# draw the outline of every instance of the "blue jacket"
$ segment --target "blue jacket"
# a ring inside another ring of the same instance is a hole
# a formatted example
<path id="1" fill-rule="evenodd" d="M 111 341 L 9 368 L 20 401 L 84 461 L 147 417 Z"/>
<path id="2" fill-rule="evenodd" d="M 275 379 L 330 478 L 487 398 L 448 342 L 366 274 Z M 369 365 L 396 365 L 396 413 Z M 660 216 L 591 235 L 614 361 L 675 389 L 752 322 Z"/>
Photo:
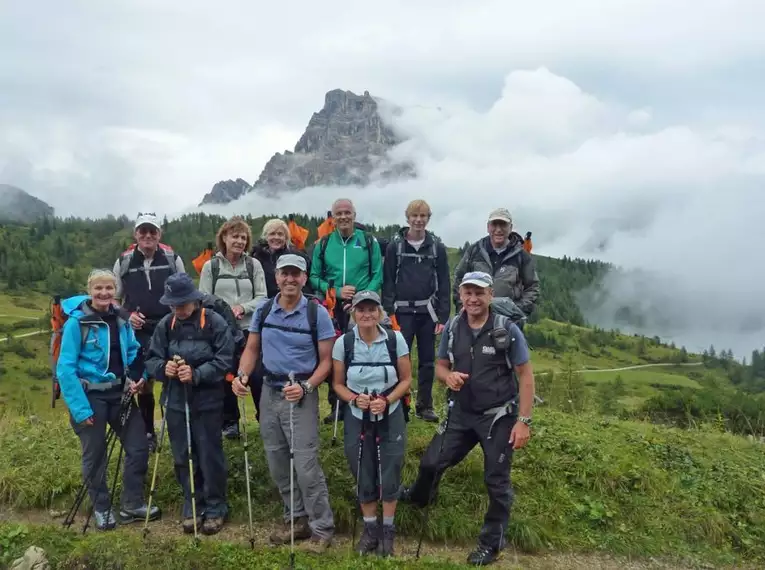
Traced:
<path id="1" fill-rule="evenodd" d="M 87 397 L 83 382 L 98 385 L 105 385 L 122 381 L 109 372 L 109 326 L 90 307 L 86 302 L 91 298 L 85 294 L 62 300 L 62 311 L 69 316 L 62 330 L 61 348 L 55 372 L 60 385 L 62 396 L 75 422 L 79 423 L 94 415 Z M 118 316 L 118 325 L 120 332 L 120 344 L 123 365 L 126 371 L 135 362 L 139 352 L 140 346 L 130 325 L 124 318 Z"/>

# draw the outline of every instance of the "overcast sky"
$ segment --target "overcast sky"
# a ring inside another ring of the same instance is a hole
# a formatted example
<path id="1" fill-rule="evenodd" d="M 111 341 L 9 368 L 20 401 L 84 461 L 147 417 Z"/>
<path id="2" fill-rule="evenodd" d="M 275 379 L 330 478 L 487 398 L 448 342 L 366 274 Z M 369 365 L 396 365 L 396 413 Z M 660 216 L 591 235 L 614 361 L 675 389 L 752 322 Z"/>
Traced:
<path id="1" fill-rule="evenodd" d="M 539 253 L 595 256 L 627 266 L 656 270 L 663 279 L 638 285 L 630 278 L 609 283 L 618 304 L 647 305 L 657 321 L 651 325 L 700 348 L 711 341 L 743 353 L 764 344 L 765 314 L 761 244 L 765 239 L 765 114 L 762 103 L 765 88 L 765 3 L 760 0 L 509 1 L 393 1 L 383 5 L 358 2 L 209 3 L 184 1 L 68 2 L 26 0 L 2 3 L 0 22 L 0 183 L 12 183 L 49 202 L 60 215 L 94 216 L 152 208 L 170 214 L 193 208 L 217 180 L 241 177 L 253 183 L 272 153 L 292 148 L 328 89 L 368 91 L 406 108 L 394 126 L 411 139 L 395 152 L 417 163 L 420 179 L 382 189 L 313 189 L 275 203 L 249 197 L 225 212 L 325 211 L 331 200 L 345 193 L 355 198 L 363 221 L 400 222 L 405 203 L 416 196 L 428 198 L 437 213 L 432 226 L 453 246 L 482 235 L 488 210 L 501 205 L 513 210 L 519 231 L 533 230 Z M 606 322 L 611 311 L 608 304 L 597 313 Z"/>

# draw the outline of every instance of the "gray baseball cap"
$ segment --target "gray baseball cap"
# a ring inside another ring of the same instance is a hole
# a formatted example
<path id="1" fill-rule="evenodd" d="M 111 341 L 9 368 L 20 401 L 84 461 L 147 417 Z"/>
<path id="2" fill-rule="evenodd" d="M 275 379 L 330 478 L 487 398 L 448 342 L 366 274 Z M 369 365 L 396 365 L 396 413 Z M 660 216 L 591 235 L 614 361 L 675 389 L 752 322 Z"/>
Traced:
<path id="1" fill-rule="evenodd" d="M 382 305 L 381 300 L 379 296 L 376 292 L 369 290 L 365 290 L 356 293 L 352 299 L 352 308 L 357 306 L 360 303 L 366 301 L 370 301 L 378 305 Z"/>
<path id="2" fill-rule="evenodd" d="M 276 270 L 281 269 L 287 267 L 295 267 L 299 269 L 304 272 L 308 271 L 305 259 L 301 256 L 294 254 L 284 254 L 279 257 L 276 264 Z"/>
<path id="3" fill-rule="evenodd" d="M 503 208 L 498 208 L 491 211 L 488 218 L 488 222 L 496 221 L 500 221 L 512 224 L 512 217 L 510 213 L 507 209 Z"/>
<path id="4" fill-rule="evenodd" d="M 491 287 L 493 286 L 493 277 L 487 273 L 477 271 L 475 272 L 469 272 L 464 275 L 461 281 L 460 285 L 473 285 L 484 288 Z"/>

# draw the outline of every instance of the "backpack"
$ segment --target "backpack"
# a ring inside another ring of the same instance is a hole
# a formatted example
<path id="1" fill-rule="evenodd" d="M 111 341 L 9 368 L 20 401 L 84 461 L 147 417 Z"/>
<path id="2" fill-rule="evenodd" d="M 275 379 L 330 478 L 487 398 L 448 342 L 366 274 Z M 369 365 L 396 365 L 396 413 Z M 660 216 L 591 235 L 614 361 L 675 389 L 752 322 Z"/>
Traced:
<path id="1" fill-rule="evenodd" d="M 447 349 L 448 357 L 452 366 L 454 365 L 453 344 L 454 335 L 459 319 L 459 312 L 451 320 L 447 329 Z M 492 312 L 494 317 L 493 330 L 502 329 L 507 330 L 508 323 L 513 321 L 506 315 Z M 513 376 L 513 380 L 517 382 L 515 368 L 510 359 L 510 351 L 515 341 L 515 337 L 510 337 L 510 341 L 505 352 L 505 360 L 507 367 L 511 372 Z"/>
<path id="2" fill-rule="evenodd" d="M 241 275 L 224 275 L 223 277 L 219 277 L 220 271 L 220 258 L 214 255 L 211 259 L 212 288 L 212 292 L 214 295 L 216 284 L 218 279 L 232 279 L 237 280 L 241 278 Z M 244 256 L 245 264 L 248 277 L 252 285 L 253 295 L 255 291 L 255 279 L 254 274 L 255 270 L 254 263 L 254 259 L 250 256 Z"/>
<path id="3" fill-rule="evenodd" d="M 211 294 L 205 294 L 200 303 L 199 331 L 204 334 L 207 321 L 208 310 L 214 312 L 224 318 L 228 325 L 234 338 L 234 356 L 231 373 L 235 372 L 238 367 L 239 360 L 244 350 L 246 344 L 244 335 L 238 324 L 231 307 L 221 298 Z M 175 327 L 176 319 L 173 314 L 167 330 L 168 334 L 168 340 Z"/>
<path id="4" fill-rule="evenodd" d="M 396 266 L 394 283 L 398 285 L 399 273 L 403 257 L 410 257 L 417 258 L 422 261 L 423 260 L 432 259 L 432 264 L 434 287 L 433 298 L 438 294 L 438 276 L 437 272 L 438 266 L 438 246 L 441 241 L 439 238 L 432 234 L 433 242 L 430 254 L 421 255 L 418 253 L 404 253 L 403 249 L 405 241 L 401 235 L 397 234 L 392 242 L 396 244 Z"/>
<path id="5" fill-rule="evenodd" d="M 50 358 L 52 377 L 51 408 L 55 408 L 56 400 L 60 399 L 61 395 L 60 383 L 58 379 L 56 370 L 57 364 L 60 354 L 63 329 L 65 324 L 69 318 L 69 314 L 64 311 L 61 304 L 61 295 L 55 295 L 50 308 L 51 316 L 50 322 L 51 326 Z M 80 323 L 80 330 L 82 341 L 84 347 L 88 326 L 87 325 Z M 83 295 L 82 300 L 86 299 L 88 295 Z"/>
<path id="6" fill-rule="evenodd" d="M 320 249 L 319 254 L 319 261 L 321 268 L 320 278 L 326 281 L 326 274 L 325 253 L 329 239 L 332 234 L 328 234 L 321 238 L 319 245 Z M 369 233 L 365 231 L 364 235 L 368 257 L 368 272 L 369 278 L 371 281 L 373 274 L 373 262 L 372 245 L 375 238 Z"/>
<path id="7" fill-rule="evenodd" d="M 352 366 L 384 366 L 393 365 L 396 370 L 397 378 L 399 375 L 397 349 L 397 341 L 395 332 L 391 327 L 383 326 L 387 336 L 386 340 L 389 362 L 368 362 L 358 363 L 353 360 L 355 351 L 355 335 L 353 330 L 343 334 L 344 359 L 346 378 L 348 369 Z M 402 408 L 404 413 L 405 421 L 409 422 L 409 417 L 411 396 L 408 391 L 401 400 Z M 389 393 L 398 385 L 398 381 L 386 391 Z"/>
<path id="8" fill-rule="evenodd" d="M 317 322 L 318 318 L 318 306 L 323 305 L 321 300 L 317 297 L 313 295 L 303 293 L 303 296 L 308 300 L 307 307 L 307 311 L 308 329 L 271 324 L 265 322 L 273 307 L 275 297 L 268 299 L 262 307 L 260 312 L 258 324 L 261 335 L 264 328 L 273 328 L 299 334 L 309 334 L 312 340 L 318 364 L 319 359 L 318 338 Z M 261 355 L 260 362 L 262 362 L 262 341 L 261 344 Z M 337 326 L 333 319 L 337 337 Z"/>
<path id="9" fill-rule="evenodd" d="M 120 267 L 119 276 L 122 280 L 127 274 L 129 269 L 129 265 L 137 245 L 136 243 L 133 243 L 124 251 L 119 255 Z M 178 256 L 170 246 L 162 243 L 157 246 L 166 256 L 168 258 L 170 275 L 171 275 L 177 272 L 176 261 Z"/>

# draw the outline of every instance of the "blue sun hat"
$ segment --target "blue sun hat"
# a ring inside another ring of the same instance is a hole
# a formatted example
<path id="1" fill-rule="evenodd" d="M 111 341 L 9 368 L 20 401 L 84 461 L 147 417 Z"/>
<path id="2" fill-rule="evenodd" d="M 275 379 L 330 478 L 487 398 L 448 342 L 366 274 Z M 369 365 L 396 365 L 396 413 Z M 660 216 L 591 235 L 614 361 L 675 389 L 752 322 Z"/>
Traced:
<path id="1" fill-rule="evenodd" d="M 164 289 L 164 295 L 160 298 L 159 302 L 164 305 L 169 306 L 177 306 L 201 300 L 205 296 L 201 292 L 197 290 L 191 277 L 186 273 L 176 273 L 167 278 Z"/>

